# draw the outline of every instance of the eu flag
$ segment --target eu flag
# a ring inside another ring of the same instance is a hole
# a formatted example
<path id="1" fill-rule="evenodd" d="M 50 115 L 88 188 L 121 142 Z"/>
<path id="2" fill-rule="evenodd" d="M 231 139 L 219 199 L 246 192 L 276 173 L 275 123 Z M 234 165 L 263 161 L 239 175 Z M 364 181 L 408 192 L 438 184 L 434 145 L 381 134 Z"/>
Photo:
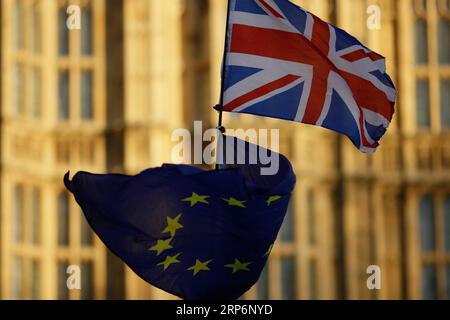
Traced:
<path id="1" fill-rule="evenodd" d="M 72 192 L 91 226 L 108 248 L 118 256 L 137 274 L 151 284 L 184 299 L 237 299 L 256 283 L 265 264 L 284 218 L 295 182 L 295 176 L 288 160 L 280 154 L 278 174 L 271 176 L 260 175 L 260 165 L 244 164 L 213 171 L 206 171 L 192 166 L 167 164 L 160 167 L 146 170 L 135 176 L 112 174 L 99 175 L 79 171 L 70 182 L 68 174 L 64 178 L 65 185 Z"/>

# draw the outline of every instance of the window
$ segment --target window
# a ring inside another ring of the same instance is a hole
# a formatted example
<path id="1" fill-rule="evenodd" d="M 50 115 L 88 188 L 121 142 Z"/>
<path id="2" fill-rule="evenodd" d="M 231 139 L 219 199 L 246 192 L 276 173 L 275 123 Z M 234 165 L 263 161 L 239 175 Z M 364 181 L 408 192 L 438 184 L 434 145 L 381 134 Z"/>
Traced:
<path id="1" fill-rule="evenodd" d="M 33 244 L 39 244 L 40 242 L 40 213 L 41 209 L 40 192 L 38 189 L 34 189 L 31 194 L 31 200 L 30 204 L 31 208 L 31 240 Z"/>
<path id="2" fill-rule="evenodd" d="M 295 278 L 296 280 L 295 267 L 295 262 L 294 257 L 283 257 L 281 260 L 281 298 L 284 300 L 292 300 L 296 299 L 295 289 L 296 287 Z"/>
<path id="3" fill-rule="evenodd" d="M 67 18 L 66 8 L 64 7 L 63 7 L 59 9 L 58 14 L 58 42 L 59 54 L 63 56 L 69 54 L 69 31 L 66 24 Z"/>
<path id="4" fill-rule="evenodd" d="M 441 194 L 432 195 L 428 194 L 421 199 L 419 206 L 419 212 L 421 248 L 421 287 L 423 299 L 450 299 L 449 285 L 450 251 L 450 195 L 447 195 L 443 200 Z"/>
<path id="5" fill-rule="evenodd" d="M 439 15 L 438 30 L 439 57 L 439 64 L 450 64 L 450 4 L 448 0 L 437 0 L 437 11 Z"/>
<path id="6" fill-rule="evenodd" d="M 58 245 L 65 246 L 69 245 L 69 199 L 67 194 L 68 193 L 64 192 L 59 195 L 58 200 Z"/>
<path id="7" fill-rule="evenodd" d="M 23 298 L 23 268 L 22 259 L 19 257 L 15 256 L 12 258 L 11 275 L 11 299 L 17 300 Z"/>
<path id="8" fill-rule="evenodd" d="M 450 253 L 450 197 L 447 197 L 444 202 L 443 211 L 443 218 L 444 224 L 443 222 L 444 228 L 444 238 L 445 236 L 444 244 L 446 253 Z"/>
<path id="9" fill-rule="evenodd" d="M 317 297 L 317 264 L 315 260 L 310 260 L 309 265 L 309 299 L 313 300 L 318 298 Z"/>
<path id="10" fill-rule="evenodd" d="M 32 100 L 32 116 L 36 118 L 40 117 L 41 109 L 41 83 L 40 70 L 36 67 L 35 66 L 32 70 L 31 78 L 32 77 L 31 83 L 32 89 L 31 88 Z"/>
<path id="11" fill-rule="evenodd" d="M 96 59 L 93 59 L 97 52 L 94 53 L 94 34 L 97 30 L 94 30 L 94 12 L 96 8 L 93 1 L 84 1 L 80 3 L 81 8 L 80 17 L 81 30 L 68 30 L 66 24 L 68 16 L 66 10 L 67 6 L 65 1 L 60 1 L 59 16 L 59 55 L 58 98 L 59 102 L 58 113 L 59 120 L 66 121 L 75 117 L 84 121 L 89 121 L 94 120 L 95 112 L 94 107 L 94 89 L 97 90 L 96 95 L 100 95 L 99 88 L 94 88 L 95 79 L 96 79 L 95 73 L 97 65 Z M 101 57 L 101 51 L 97 54 Z M 69 55 L 72 59 L 67 59 Z M 72 39 L 72 33 L 75 37 Z M 73 48 L 72 45 L 78 46 Z"/>
<path id="12" fill-rule="evenodd" d="M 11 115 L 18 116 L 26 116 L 30 115 L 37 118 L 40 114 L 41 108 L 42 81 L 40 68 L 43 63 L 39 56 L 42 48 L 42 23 L 41 0 L 14 0 L 11 23 L 11 37 L 14 43 L 12 47 L 17 51 L 12 51 L 10 57 L 11 72 L 10 74 L 12 87 L 11 94 Z"/>
<path id="13" fill-rule="evenodd" d="M 442 128 L 445 128 L 449 129 L 450 127 L 450 80 L 441 80 L 440 85 L 440 100 L 441 120 L 441 124 Z"/>
<path id="14" fill-rule="evenodd" d="M 69 265 L 68 262 L 64 261 L 60 261 L 58 264 L 58 299 L 61 300 L 68 300 L 69 298 L 69 290 L 67 286 L 67 280 L 69 276 L 69 274 L 67 274 L 67 269 Z"/>
<path id="15" fill-rule="evenodd" d="M 449 299 L 450 295 L 450 267 L 449 264 L 446 268 L 446 285 L 447 299 Z"/>
<path id="16" fill-rule="evenodd" d="M 423 299 L 430 300 L 435 300 L 438 298 L 437 293 L 437 280 L 436 269 L 435 265 L 424 265 L 422 268 L 422 289 Z"/>
<path id="17" fill-rule="evenodd" d="M 23 242 L 23 234 L 24 202 L 24 191 L 23 186 L 17 185 L 14 190 L 13 209 L 13 226 L 12 230 L 13 236 L 13 240 L 16 242 Z"/>
<path id="18" fill-rule="evenodd" d="M 437 0 L 438 24 L 438 63 L 443 66 L 448 67 L 450 64 L 450 2 L 447 0 Z M 440 102 L 441 124 L 442 128 L 450 129 L 450 80 L 448 72 L 445 72 L 445 69 L 441 67 L 439 71 L 440 93 Z"/>
<path id="19" fill-rule="evenodd" d="M 418 128 L 432 129 L 437 130 L 450 128 L 449 91 L 450 88 L 448 70 L 442 66 L 450 66 L 450 9 L 448 0 L 412 0 L 414 14 L 411 18 L 411 23 L 414 29 L 415 47 L 415 71 L 406 66 L 404 72 L 414 71 L 416 84 L 416 124 Z M 440 91 L 440 103 L 438 99 L 438 91 Z"/>
<path id="20" fill-rule="evenodd" d="M 59 121 L 65 126 L 69 120 L 76 124 L 82 119 L 92 120 L 96 114 L 94 103 L 96 97 L 103 104 L 106 87 L 104 74 L 96 71 L 103 71 L 106 46 L 97 46 L 96 40 L 103 41 L 106 37 L 104 25 L 94 28 L 97 16 L 104 23 L 107 1 L 83 0 L 70 1 L 66 0 L 1 0 L 2 31 L 8 43 L 4 43 L 7 53 L 4 57 L 7 70 L 1 70 L 10 91 L 5 97 L 10 105 L 5 105 L 5 117 L 21 124 L 29 123 L 32 129 L 39 125 L 44 115 L 50 122 Z M 37 178 L 28 177 L 26 172 L 18 172 L 24 179 L 12 177 L 14 183 L 4 185 L 6 201 L 9 205 L 5 217 L 9 225 L 3 227 L 6 249 L 1 270 L 8 274 L 2 283 L 5 298 L 24 299 L 40 299 L 51 297 L 63 299 L 76 298 L 91 299 L 95 297 L 103 298 L 107 288 L 96 288 L 94 274 L 106 279 L 104 268 L 107 256 L 100 254 L 104 249 L 83 216 L 78 216 L 70 194 L 66 192 L 55 192 L 51 200 L 54 204 L 49 206 L 52 223 L 48 226 L 46 193 Z M 89 134 L 74 140 L 69 137 L 57 138 L 54 142 L 57 153 L 54 160 L 62 163 L 61 154 L 70 161 L 67 142 L 73 142 L 76 146 L 77 159 L 83 165 L 87 165 L 98 159 L 93 156 L 81 156 L 87 150 L 91 153 L 98 143 L 97 138 Z M 31 154 L 28 162 L 41 158 L 39 137 L 34 137 L 32 141 L 25 141 L 27 134 L 16 130 L 11 133 L 12 153 L 15 149 L 18 157 L 27 151 Z M 73 263 L 80 266 L 83 272 L 81 280 L 85 290 L 68 290 L 66 282 L 69 276 L 66 272 L 67 266 Z M 82 30 L 68 30 L 66 23 L 68 16 L 66 9 L 72 4 L 81 6 Z M 48 255 L 47 241 L 55 241 L 56 248 Z M 52 57 L 56 59 L 50 68 L 46 57 Z M 49 277 L 54 280 L 50 287 L 43 281 Z M 46 105 L 47 101 L 55 101 L 53 106 Z M 47 226 L 55 229 L 47 234 Z M 51 110 L 53 115 L 45 114 Z"/>
<path id="21" fill-rule="evenodd" d="M 93 263 L 90 261 L 86 261 L 82 263 L 81 270 L 81 299 L 86 300 L 90 300 L 94 299 L 94 288 Z"/>
<path id="22" fill-rule="evenodd" d="M 416 20 L 415 29 L 415 43 L 416 51 L 415 49 L 416 57 L 416 63 L 419 64 L 427 64 L 428 62 L 428 47 L 427 24 L 426 20 L 422 19 L 418 19 Z"/>
<path id="23" fill-rule="evenodd" d="M 431 123 L 430 122 L 430 101 L 429 88 L 429 84 L 427 80 L 416 80 L 416 108 L 417 126 L 421 128 L 429 128 Z"/>
<path id="24" fill-rule="evenodd" d="M 25 100 L 24 89 L 24 69 L 22 64 L 21 63 L 17 63 L 14 67 L 14 78 L 13 76 L 14 89 L 13 96 L 14 94 L 13 101 L 13 105 L 14 111 L 13 111 L 15 115 L 19 115 L 23 113 Z"/>
<path id="25" fill-rule="evenodd" d="M 293 200 L 291 199 L 284 221 L 280 230 L 280 240 L 283 242 L 292 242 L 294 238 L 294 231 L 293 212 L 294 214 L 293 205 Z"/>
<path id="26" fill-rule="evenodd" d="M 81 229 L 80 227 L 81 235 L 81 244 L 84 246 L 89 246 L 93 245 L 93 232 L 84 215 L 82 211 L 80 209 L 80 217 Z"/>
<path id="27" fill-rule="evenodd" d="M 32 260 L 31 265 L 31 298 L 32 300 L 36 300 L 40 298 L 40 278 L 41 274 L 40 265 L 39 261 L 35 260 Z"/>
<path id="28" fill-rule="evenodd" d="M 69 72 L 66 70 L 62 71 L 60 71 L 59 76 L 58 93 L 59 91 L 59 106 L 58 111 L 59 119 L 62 120 L 68 120 L 69 118 Z"/>
<path id="29" fill-rule="evenodd" d="M 262 271 L 262 272 L 258 281 L 257 286 L 257 292 L 256 292 L 258 301 L 259 300 L 268 300 L 269 298 L 269 283 L 268 270 L 269 266 L 268 262 Z"/>
<path id="30" fill-rule="evenodd" d="M 93 24 L 92 17 L 92 12 L 91 8 L 87 7 L 86 7 L 82 9 L 81 20 L 81 53 L 84 55 L 91 55 L 93 51 L 92 46 L 93 48 L 92 39 Z"/>
<path id="31" fill-rule="evenodd" d="M 423 252 L 429 252 L 435 250 L 435 219 L 433 201 L 432 196 L 428 195 L 423 197 L 420 203 L 420 225 L 421 243 L 421 247 Z"/>
<path id="32" fill-rule="evenodd" d="M 35 53 L 39 53 L 41 50 L 41 36 L 42 32 L 41 25 L 41 15 L 39 5 L 40 7 L 40 1 L 37 1 L 33 4 L 32 9 L 31 17 L 32 33 L 32 38 L 31 40 L 32 44 L 32 48 Z"/>
<path id="33" fill-rule="evenodd" d="M 185 30 L 184 46 L 183 46 L 186 69 L 184 81 L 186 96 L 187 109 L 192 110 L 191 118 L 199 120 L 203 118 L 205 113 L 204 110 L 208 107 L 210 87 L 209 83 L 210 71 L 210 66 L 209 53 L 210 47 L 208 42 L 209 36 L 209 14 L 210 10 L 208 1 L 187 0 L 186 10 L 183 19 L 183 25 Z"/>
<path id="34" fill-rule="evenodd" d="M 24 48 L 24 32 L 23 28 L 24 20 L 24 12 L 22 2 L 21 0 L 16 0 L 14 5 L 13 18 L 13 22 L 14 24 L 13 29 L 14 38 L 13 36 L 14 46 L 17 50 L 20 50 Z"/>
<path id="35" fill-rule="evenodd" d="M 93 79 L 92 71 L 82 71 L 81 80 L 81 119 L 87 120 L 92 119 L 93 115 L 93 88 L 92 90 L 93 83 Z"/>
<path id="36" fill-rule="evenodd" d="M 315 198 L 313 190 L 309 190 L 307 194 L 307 213 L 308 233 L 309 244 L 311 245 L 315 245 L 316 241 L 316 231 L 315 233 L 316 228 L 315 203 Z"/>

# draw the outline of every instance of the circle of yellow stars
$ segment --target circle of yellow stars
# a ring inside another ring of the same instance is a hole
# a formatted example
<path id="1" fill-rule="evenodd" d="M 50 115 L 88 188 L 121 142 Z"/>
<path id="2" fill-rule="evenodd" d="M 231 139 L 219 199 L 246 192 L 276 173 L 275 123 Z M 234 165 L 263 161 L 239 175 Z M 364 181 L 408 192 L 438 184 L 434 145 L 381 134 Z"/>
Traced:
<path id="1" fill-rule="evenodd" d="M 156 244 L 148 248 L 149 251 L 154 251 L 158 257 L 164 252 L 173 248 L 171 243 L 176 235 L 177 231 L 184 228 L 180 221 L 183 215 L 184 214 L 180 213 L 174 217 L 167 216 L 166 221 L 167 225 L 161 234 L 169 234 L 170 238 L 157 240 Z M 234 274 L 243 271 L 250 271 L 250 266 L 253 262 L 241 262 L 239 259 L 235 258 L 234 262 L 224 265 L 225 268 L 229 268 L 233 275 Z M 191 208 L 199 204 L 209 205 L 208 199 L 210 195 L 202 195 L 192 192 L 191 196 L 185 198 L 180 201 L 185 202 L 189 202 Z M 192 271 L 194 276 L 195 276 L 202 271 L 211 271 L 209 264 L 213 261 L 212 259 L 203 261 L 196 259 L 194 264 L 186 269 L 188 271 Z M 167 255 L 163 261 L 157 264 L 157 266 L 161 266 L 165 272 L 171 265 L 180 263 L 181 262 L 178 258 L 183 254 L 179 252 L 174 255 Z M 246 201 L 237 199 L 233 197 L 222 198 L 229 206 L 241 208 L 246 208 Z M 266 202 L 267 206 L 271 206 L 275 202 L 283 198 L 278 195 L 268 196 Z M 268 258 L 273 248 L 273 244 L 271 244 L 263 256 Z"/>

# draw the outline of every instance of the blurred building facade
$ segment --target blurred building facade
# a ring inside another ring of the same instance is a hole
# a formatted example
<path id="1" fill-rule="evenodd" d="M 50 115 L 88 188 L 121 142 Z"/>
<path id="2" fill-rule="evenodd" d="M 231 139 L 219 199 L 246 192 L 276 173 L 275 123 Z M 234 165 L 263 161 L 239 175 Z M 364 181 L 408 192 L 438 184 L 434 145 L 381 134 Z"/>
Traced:
<path id="1" fill-rule="evenodd" d="M 213 127 L 217 119 L 211 108 L 218 100 L 227 0 L 1 0 L 1 135 L 0 299 L 150 299 L 170 297 L 143 282 L 111 254 L 91 232 L 73 198 L 65 192 L 62 177 L 66 171 L 121 172 L 132 174 L 171 160 L 171 132 L 178 127 L 192 128 L 194 120 L 203 120 L 203 127 Z M 230 128 L 281 128 L 281 151 L 292 160 L 298 177 L 298 183 L 288 215 L 260 282 L 245 295 L 250 299 L 450 299 L 450 4 L 448 0 L 305 0 L 294 1 L 326 20 L 335 23 L 387 58 L 389 70 L 400 92 L 393 124 L 375 155 L 361 155 L 347 139 L 321 129 L 269 119 L 246 116 L 225 115 L 224 123 Z M 82 274 L 81 290 L 67 290 L 67 265 L 79 265 Z M 366 268 L 371 265 L 381 266 L 382 290 L 368 290 Z M 66 25 L 68 5 L 80 5 L 82 30 L 69 30 Z M 366 26 L 370 4 L 381 8 L 381 31 Z"/>

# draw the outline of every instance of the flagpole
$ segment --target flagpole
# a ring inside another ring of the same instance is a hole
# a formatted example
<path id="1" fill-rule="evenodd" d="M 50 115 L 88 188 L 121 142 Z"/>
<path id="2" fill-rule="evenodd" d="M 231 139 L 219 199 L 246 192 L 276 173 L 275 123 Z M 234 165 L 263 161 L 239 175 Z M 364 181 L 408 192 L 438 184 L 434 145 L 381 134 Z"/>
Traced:
<path id="1" fill-rule="evenodd" d="M 219 103 L 213 108 L 219 113 L 218 118 L 218 123 L 217 130 L 221 133 L 219 134 L 224 134 L 226 130 L 223 124 L 223 104 L 224 98 L 223 100 L 224 85 L 226 66 L 226 61 L 228 46 L 229 20 L 230 22 L 230 0 L 227 0 L 227 13 L 225 33 L 225 38 L 223 56 L 222 63 L 221 78 L 220 99 Z M 219 165 L 217 162 L 219 149 L 219 144 L 217 140 L 216 161 L 216 170 L 220 170 Z"/>

